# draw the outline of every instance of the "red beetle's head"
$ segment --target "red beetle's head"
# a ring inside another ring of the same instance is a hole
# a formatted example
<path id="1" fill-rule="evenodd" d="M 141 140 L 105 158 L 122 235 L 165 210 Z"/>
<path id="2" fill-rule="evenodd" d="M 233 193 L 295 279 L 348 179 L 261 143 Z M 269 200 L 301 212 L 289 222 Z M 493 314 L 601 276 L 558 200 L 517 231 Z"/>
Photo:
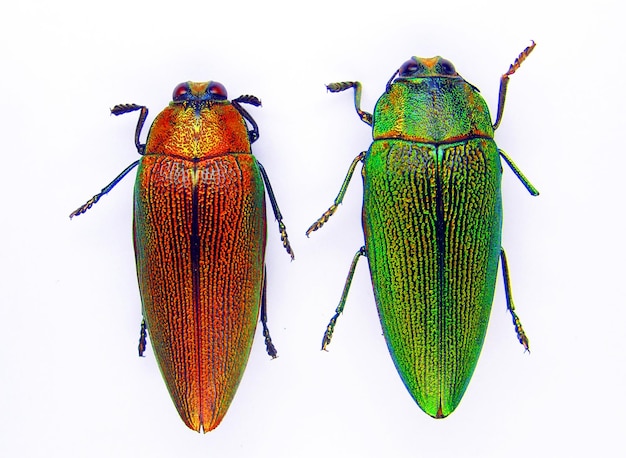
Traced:
<path id="1" fill-rule="evenodd" d="M 225 88 L 221 83 L 213 81 L 199 83 L 193 82 L 187 82 L 181 83 L 174 89 L 172 98 L 174 102 L 197 102 L 220 101 L 227 100 L 227 92 Z"/>

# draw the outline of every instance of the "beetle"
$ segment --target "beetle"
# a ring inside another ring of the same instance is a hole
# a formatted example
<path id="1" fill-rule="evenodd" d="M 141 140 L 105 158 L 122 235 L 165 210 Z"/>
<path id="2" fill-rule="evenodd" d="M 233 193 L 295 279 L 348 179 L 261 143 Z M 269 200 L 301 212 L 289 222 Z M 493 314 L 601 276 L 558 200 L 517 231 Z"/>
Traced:
<path id="1" fill-rule="evenodd" d="M 502 267 L 507 305 L 520 343 L 529 351 L 529 343 L 514 307 L 505 252 L 501 246 L 502 213 L 501 192 L 501 156 L 533 196 L 538 192 L 494 140 L 494 130 L 500 125 L 509 78 L 536 46 L 533 41 L 501 77 L 496 121 L 492 124 L 488 107 L 478 90 L 459 75 L 451 62 L 440 57 L 428 58 L 413 57 L 402 65 L 388 81 L 385 92 L 377 101 L 373 115 L 360 109 L 361 86 L 359 82 L 331 83 L 327 87 L 331 93 L 354 89 L 354 105 L 361 120 L 373 128 L 373 144 L 353 160 L 334 203 L 307 231 L 307 236 L 324 225 L 342 201 L 357 164 L 362 163 L 363 193 L 362 223 L 365 243 L 353 257 L 340 301 L 323 337 L 322 349 L 327 350 L 338 318 L 343 311 L 358 259 L 367 256 L 376 304 L 385 340 L 402 381 L 420 408 L 434 418 L 445 418 L 458 406 L 476 366 L 486 331 L 493 299 L 499 258 Z"/>
<path id="2" fill-rule="evenodd" d="M 267 326 L 265 257 L 266 227 L 265 190 L 267 190 L 285 250 L 294 258 L 284 223 L 266 172 L 251 152 L 251 144 L 259 138 L 258 125 L 241 104 L 260 106 L 260 99 L 247 94 L 228 102 L 226 88 L 217 81 L 199 83 L 189 82 L 179 84 L 173 91 L 173 101 L 154 119 L 145 144 L 140 144 L 140 134 L 148 113 L 147 107 L 134 104 L 117 105 L 110 111 L 115 115 L 140 111 L 134 141 L 141 158 L 128 167 L 100 192 L 71 214 L 70 218 L 84 213 L 106 194 L 137 165 L 138 169 L 134 192 L 133 234 L 137 272 L 142 304 L 142 320 L 138 354 L 143 357 L 148 332 L 159 367 L 173 401 L 184 423 L 193 430 L 207 432 L 218 426 L 232 401 L 247 363 L 259 314 L 268 355 L 274 358 L 277 354 Z"/>

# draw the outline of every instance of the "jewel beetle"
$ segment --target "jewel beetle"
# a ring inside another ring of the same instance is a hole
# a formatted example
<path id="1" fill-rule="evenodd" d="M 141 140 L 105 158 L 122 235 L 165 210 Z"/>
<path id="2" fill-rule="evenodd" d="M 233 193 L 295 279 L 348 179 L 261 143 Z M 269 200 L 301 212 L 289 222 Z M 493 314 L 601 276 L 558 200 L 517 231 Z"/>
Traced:
<path id="1" fill-rule="evenodd" d="M 134 194 L 133 233 L 137 273 L 142 303 L 142 321 L 138 355 L 143 356 L 148 333 L 161 371 L 172 399 L 184 423 L 193 430 L 207 432 L 218 426 L 232 401 L 247 364 L 259 314 L 267 352 L 273 359 L 277 354 L 267 326 L 265 257 L 266 235 L 265 189 L 268 193 L 285 250 L 294 257 L 274 194 L 265 170 L 252 154 L 250 144 L 259 138 L 258 125 L 241 104 L 260 106 L 260 99 L 246 94 L 229 102 L 225 86 L 212 81 L 202 83 L 188 82 L 179 84 L 173 91 L 173 101 L 154 119 L 145 144 L 140 144 L 140 134 L 148 113 L 147 107 L 133 104 L 116 105 L 111 111 L 114 115 L 140 111 L 134 141 L 141 158 L 128 167 L 99 193 L 71 214 L 70 218 L 84 213 L 138 165 Z"/>
<path id="2" fill-rule="evenodd" d="M 353 258 L 339 304 L 323 335 L 322 350 L 330 343 L 338 316 L 342 314 L 356 265 L 362 256 L 367 256 L 375 299 L 383 333 L 392 358 L 402 380 L 419 407 L 431 417 L 442 418 L 453 412 L 461 400 L 477 363 L 487 328 L 493 298 L 499 260 L 502 267 L 507 305 L 520 343 L 528 350 L 528 340 L 514 308 L 505 253 L 501 246 L 502 212 L 500 156 L 506 162 L 532 195 L 539 194 L 513 162 L 494 142 L 494 131 L 501 122 L 509 78 L 534 49 L 534 41 L 518 57 L 501 79 L 496 120 L 492 123 L 488 107 L 478 90 L 459 75 L 451 62 L 442 58 L 411 58 L 394 73 L 376 104 L 373 115 L 360 109 L 361 86 L 359 82 L 334 83 L 327 86 L 331 93 L 354 89 L 354 104 L 360 119 L 373 128 L 373 142 L 368 150 L 360 153 L 353 161 L 334 204 L 308 229 L 307 235 L 321 227 L 336 210 L 342 200 L 357 164 L 362 163 L 363 193 L 362 224 L 365 242 Z"/>

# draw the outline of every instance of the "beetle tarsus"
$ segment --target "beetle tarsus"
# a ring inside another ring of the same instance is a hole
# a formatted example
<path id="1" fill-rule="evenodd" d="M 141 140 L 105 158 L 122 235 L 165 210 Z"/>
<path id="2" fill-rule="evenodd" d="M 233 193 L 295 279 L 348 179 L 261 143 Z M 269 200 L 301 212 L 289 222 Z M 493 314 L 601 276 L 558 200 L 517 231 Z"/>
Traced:
<path id="1" fill-rule="evenodd" d="M 321 217 L 308 228 L 306 232 L 306 236 L 309 237 L 310 233 L 317 230 L 323 226 L 329 219 L 334 213 L 338 207 L 336 204 L 333 204 Z"/>
<path id="2" fill-rule="evenodd" d="M 337 82 L 335 83 L 330 83 L 326 85 L 328 91 L 331 92 L 335 93 L 336 92 L 340 92 L 351 88 L 360 83 L 356 82 Z"/>
<path id="3" fill-rule="evenodd" d="M 266 350 L 268 354 L 273 359 L 277 358 L 277 351 L 274 345 L 273 345 L 269 331 L 266 325 L 264 325 L 263 328 L 263 335 L 265 339 Z"/>
<path id="4" fill-rule="evenodd" d="M 139 110 L 146 107 L 135 104 L 120 104 L 116 105 L 110 110 L 113 115 L 119 116 L 119 115 L 134 111 Z"/>
<path id="5" fill-rule="evenodd" d="M 529 345 L 529 341 L 522 326 L 520 319 L 514 311 L 511 311 L 513 324 L 514 324 L 518 340 L 527 352 L 530 353 Z"/>
<path id="6" fill-rule="evenodd" d="M 71 219 L 75 216 L 81 215 L 91 208 L 95 203 L 97 203 L 100 198 L 100 197 L 104 194 L 100 193 L 94 196 L 83 205 L 74 211 L 69 215 L 70 219 Z"/>
<path id="7" fill-rule="evenodd" d="M 146 349 L 147 332 L 147 328 L 146 324 L 145 319 L 142 319 L 140 331 L 140 335 L 138 348 L 138 352 L 140 357 L 143 357 Z"/>
<path id="8" fill-rule="evenodd" d="M 515 60 L 514 64 L 511 64 L 509 69 L 503 76 L 509 76 L 513 74 L 520 67 L 523 62 L 533 50 L 537 44 L 531 39 L 531 45 L 525 48 Z"/>
<path id="9" fill-rule="evenodd" d="M 334 330 L 334 327 L 339 316 L 339 313 L 336 313 L 331 319 L 328 325 L 323 337 L 321 350 L 324 351 L 328 351 L 327 348 L 331 341 Z"/>
<path id="10" fill-rule="evenodd" d="M 261 299 L 260 316 L 260 320 L 262 325 L 267 354 L 274 360 L 277 356 L 277 351 L 272 341 L 267 323 L 267 303 L 266 298 L 267 272 L 265 266 L 263 272 L 263 286 Z"/>
<path id="11" fill-rule="evenodd" d="M 231 103 L 234 102 L 245 103 L 250 104 L 257 107 L 261 106 L 262 104 L 261 100 L 257 97 L 253 95 L 242 95 L 232 100 Z"/>
<path id="12" fill-rule="evenodd" d="M 285 249 L 290 256 L 292 261 L 294 260 L 295 256 L 291 247 L 286 230 L 286 228 L 283 222 L 279 220 L 278 226 L 279 224 L 279 229 L 280 233 L 281 241 Z"/>

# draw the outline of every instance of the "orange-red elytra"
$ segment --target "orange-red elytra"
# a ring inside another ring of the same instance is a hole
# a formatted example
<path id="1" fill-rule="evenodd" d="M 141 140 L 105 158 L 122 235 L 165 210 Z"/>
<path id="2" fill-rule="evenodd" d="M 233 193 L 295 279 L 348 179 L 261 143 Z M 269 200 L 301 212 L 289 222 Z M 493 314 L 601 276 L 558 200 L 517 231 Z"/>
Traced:
<path id="1" fill-rule="evenodd" d="M 138 164 L 135 188 L 133 230 L 137 272 L 143 308 L 139 355 L 144 353 L 148 333 L 154 352 L 172 399 L 182 419 L 190 429 L 207 432 L 218 426 L 231 404 L 247 363 L 259 314 L 268 355 L 277 356 L 267 326 L 265 293 L 266 277 L 264 263 L 266 239 L 265 189 L 267 190 L 285 249 L 293 257 L 284 224 L 266 172 L 251 152 L 251 145 L 258 137 L 258 126 L 241 104 L 260 105 L 260 100 L 248 94 L 228 102 L 226 89 L 219 82 L 181 83 L 174 90 L 172 103 L 157 116 L 150 129 L 145 145 L 138 140 L 149 109 L 135 104 L 117 105 L 111 111 L 116 115 L 139 110 L 140 114 L 135 134 L 135 145 L 142 157 L 128 167 L 98 194 L 72 213 L 70 217 L 83 214 Z"/>

